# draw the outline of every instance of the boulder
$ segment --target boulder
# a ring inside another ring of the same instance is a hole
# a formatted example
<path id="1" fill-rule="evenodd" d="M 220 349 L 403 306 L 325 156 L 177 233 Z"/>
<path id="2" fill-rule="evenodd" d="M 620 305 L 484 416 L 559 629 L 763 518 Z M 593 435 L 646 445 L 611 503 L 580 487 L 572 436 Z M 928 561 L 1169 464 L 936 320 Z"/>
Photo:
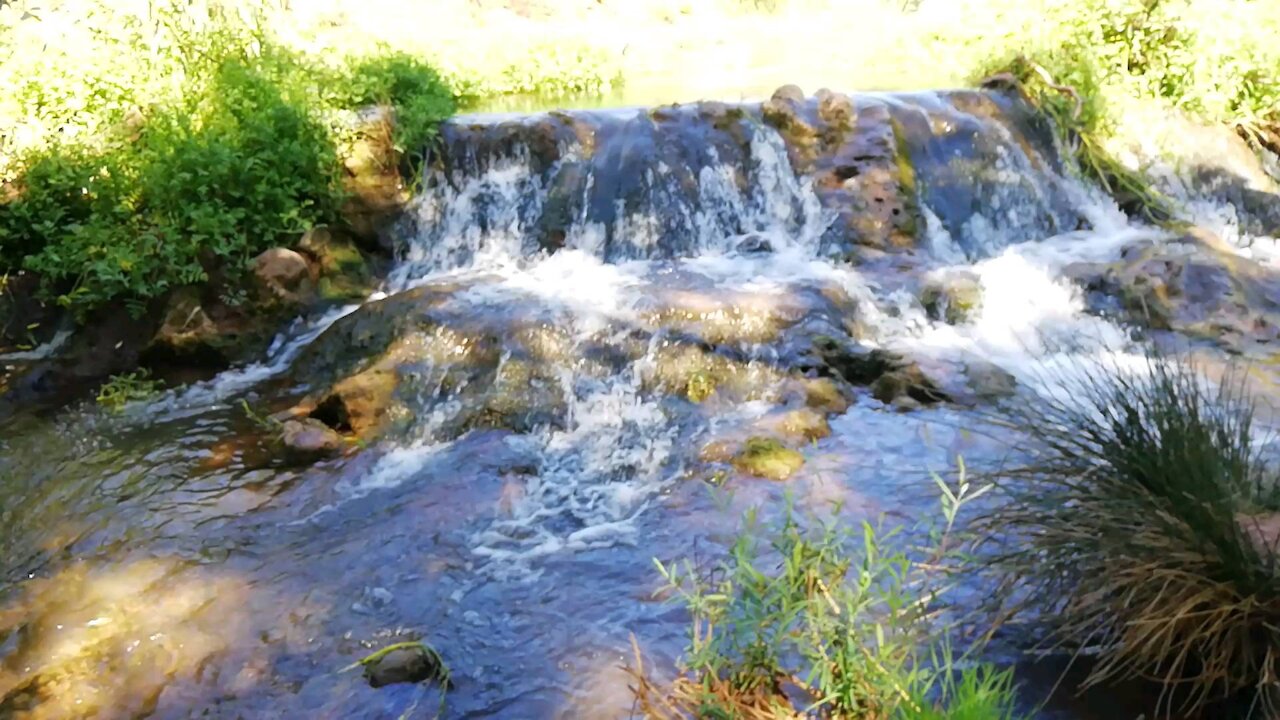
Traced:
<path id="1" fill-rule="evenodd" d="M 292 462 L 303 464 L 313 462 L 337 455 L 342 451 L 344 444 L 342 437 L 323 423 L 315 419 L 306 418 L 299 420 L 291 420 L 284 423 L 281 428 L 280 439 L 285 451 L 286 457 Z"/>

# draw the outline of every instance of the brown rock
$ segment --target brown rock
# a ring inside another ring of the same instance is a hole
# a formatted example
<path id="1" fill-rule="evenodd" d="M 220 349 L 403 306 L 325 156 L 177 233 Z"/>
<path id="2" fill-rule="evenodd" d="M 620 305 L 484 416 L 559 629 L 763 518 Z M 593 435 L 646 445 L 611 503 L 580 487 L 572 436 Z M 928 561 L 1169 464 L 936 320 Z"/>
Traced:
<path id="1" fill-rule="evenodd" d="M 914 363 L 884 374 L 872 384 L 872 395 L 882 403 L 893 404 L 901 398 L 907 398 L 917 403 L 926 404 L 941 402 L 947 400 L 946 396 L 926 374 Z"/>
<path id="2" fill-rule="evenodd" d="M 805 400 L 806 406 L 813 409 L 826 414 L 840 414 L 845 412 L 850 405 L 850 401 L 841 390 L 839 385 L 833 380 L 829 378 L 804 379 Z"/>
<path id="3" fill-rule="evenodd" d="M 819 117 L 825 122 L 831 125 L 846 129 L 851 126 L 854 116 L 854 105 L 851 99 L 846 95 L 834 92 L 824 88 L 817 93 Z"/>
<path id="4" fill-rule="evenodd" d="M 218 328 L 201 305 L 198 292 L 193 288 L 184 288 L 175 292 L 170 298 L 160 326 L 150 344 L 148 351 L 151 355 L 159 354 L 190 360 L 205 357 L 211 360 L 220 359 L 222 340 Z"/>
<path id="5" fill-rule="evenodd" d="M 265 295 L 280 298 L 293 298 L 304 289 L 310 278 L 310 268 L 305 258 L 296 251 L 284 248 L 272 248 L 258 255 L 253 262 L 253 271 L 255 279 Z"/>
<path id="6" fill-rule="evenodd" d="M 292 420 L 283 424 L 281 431 L 281 442 L 285 449 L 287 457 L 293 462 L 307 463 L 334 456 L 341 452 L 343 445 L 343 440 L 340 435 L 318 420 L 308 419 Z"/>
<path id="7" fill-rule="evenodd" d="M 333 386 L 325 397 L 318 402 L 310 417 L 333 429 L 363 437 L 381 430 L 393 403 L 398 374 L 392 369 L 373 368 L 342 380 Z"/>

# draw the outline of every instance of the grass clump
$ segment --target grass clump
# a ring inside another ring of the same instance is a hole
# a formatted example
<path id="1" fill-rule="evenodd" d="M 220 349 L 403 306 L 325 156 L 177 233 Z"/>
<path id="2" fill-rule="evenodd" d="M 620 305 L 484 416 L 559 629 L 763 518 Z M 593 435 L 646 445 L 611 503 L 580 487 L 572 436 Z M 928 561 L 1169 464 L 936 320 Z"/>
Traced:
<path id="1" fill-rule="evenodd" d="M 916 564 L 892 542 L 897 532 L 883 532 L 867 522 L 854 529 L 828 519 L 798 515 L 789 504 L 779 520 L 765 525 L 749 512 L 743 530 L 721 563 L 709 570 L 690 563 L 658 564 L 661 574 L 692 615 L 690 643 L 681 662 L 681 673 L 669 687 L 661 687 L 645 674 L 642 662 L 634 671 L 638 705 L 646 718 L 829 718 L 850 719 L 1013 718 L 1013 680 L 1011 674 L 980 664 L 956 671 L 949 648 L 942 642 L 928 652 L 929 638 L 944 634 L 931 620 L 944 587 L 933 570 L 960 557 L 953 545 L 952 528 L 958 508 L 978 494 L 962 478 L 959 490 L 944 495 L 945 526 L 937 530 L 926 561 Z"/>
<path id="2" fill-rule="evenodd" d="M 1233 697 L 1253 698 L 1259 709 L 1275 702 L 1280 661 L 1280 575 L 1276 565 L 1280 531 L 1280 500 L 1274 471 L 1264 460 L 1255 434 L 1253 403 L 1240 377 L 1232 374 L 1214 383 L 1205 379 L 1194 364 L 1182 358 L 1154 356 L 1136 370 L 1082 363 L 1053 377 L 1055 391 L 1014 411 L 1013 421 L 1033 442 L 1030 459 L 1003 471 L 999 483 L 1007 501 L 982 522 L 979 530 L 1004 539 L 990 559 L 1004 589 L 1004 610 L 1013 614 L 1031 610 L 1048 631 L 1038 651 L 1088 651 L 1093 662 L 1085 686 L 1135 679 L 1153 680 L 1163 685 L 1162 705 L 1191 712 Z M 1274 707 L 1259 716 L 1274 717 Z"/>
<path id="3" fill-rule="evenodd" d="M 173 2 L 140 14 L 98 2 L 84 4 L 85 17 L 68 21 L 55 42 L 44 36 L 38 15 L 4 27 L 5 50 L 0 58 L 0 134 L 6 139 L 0 153 L 0 272 L 35 270 L 50 296 L 81 314 L 118 301 L 140 312 L 148 301 L 178 286 L 209 283 L 235 284 L 254 255 L 272 246 L 288 245 L 310 226 L 337 221 L 344 193 L 337 149 L 351 124 L 344 114 L 374 102 L 395 108 L 397 144 L 415 150 L 428 140 L 435 125 L 454 110 L 453 96 L 430 67 L 405 56 L 385 53 L 371 57 L 346 57 L 327 63 L 294 49 L 274 35 L 257 15 L 234 12 L 215 1 L 191 9 Z"/>

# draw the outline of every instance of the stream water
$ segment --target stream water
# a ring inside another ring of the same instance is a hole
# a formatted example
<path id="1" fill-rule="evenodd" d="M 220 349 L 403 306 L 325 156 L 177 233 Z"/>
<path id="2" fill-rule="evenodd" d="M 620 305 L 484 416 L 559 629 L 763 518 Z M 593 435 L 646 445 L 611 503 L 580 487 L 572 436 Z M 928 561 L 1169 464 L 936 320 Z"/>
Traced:
<path id="1" fill-rule="evenodd" d="M 802 508 L 819 510 L 838 500 L 845 518 L 913 522 L 937 511 L 930 472 L 951 473 L 958 455 L 976 463 L 1008 452 L 1008 439 L 977 432 L 974 411 L 960 401 L 904 409 L 853 389 L 849 409 L 830 418 L 831 435 L 803 446 L 804 467 L 786 484 L 735 475 L 714 488 L 698 452 L 709 440 L 751 435 L 797 404 L 797 380 L 813 337 L 823 334 L 902 352 L 962 395 L 981 367 L 1034 387 L 1045 366 L 1073 356 L 1122 358 L 1142 353 L 1129 331 L 1091 312 L 1065 270 L 1074 263 L 1110 261 L 1135 243 L 1164 241 L 1162 232 L 1134 224 L 1100 193 L 1065 178 L 1015 123 L 977 107 L 975 95 L 856 96 L 859 117 L 890 117 L 911 136 L 910 154 L 921 193 L 922 240 L 908 252 L 877 251 L 847 262 L 848 244 L 831 231 L 840 221 L 812 173 L 797 172 L 782 134 L 747 117 L 732 148 L 696 109 L 660 123 L 633 109 L 574 114 L 541 143 L 550 115 L 460 117 L 445 130 L 444 164 L 431 171 L 399 240 L 398 266 L 370 302 L 298 320 L 259 362 L 110 414 L 87 403 L 49 416 L 21 417 L 0 430 L 0 599 L 0 717 L 371 718 L 432 715 L 437 697 L 427 686 L 399 685 L 373 690 L 345 666 L 394 639 L 422 637 L 438 648 L 455 671 L 446 718 L 624 718 L 631 709 L 625 666 L 633 634 L 655 667 L 671 668 L 685 642 L 686 614 L 652 594 L 661 585 L 652 558 L 716 557 L 750 506 L 778 507 L 788 491 Z M 352 455 L 298 469 L 266 458 L 241 404 L 278 409 L 319 388 L 324 357 L 352 350 L 361 332 L 390 325 L 418 350 L 395 428 Z M 931 318 L 917 298 L 922 281 L 959 273 L 976 278 L 984 299 L 974 315 L 957 325 Z M 470 421 L 477 396 L 493 408 L 492 388 L 503 384 L 529 411 L 516 426 Z M 1043 718 L 1132 718 L 1140 711 L 1113 698 L 1100 710 L 1066 699 L 1043 711 Z M 684 362 L 724 377 L 713 396 L 698 404 L 681 396 Z M 1044 679 L 1028 676 L 1027 702 L 1042 700 Z"/>

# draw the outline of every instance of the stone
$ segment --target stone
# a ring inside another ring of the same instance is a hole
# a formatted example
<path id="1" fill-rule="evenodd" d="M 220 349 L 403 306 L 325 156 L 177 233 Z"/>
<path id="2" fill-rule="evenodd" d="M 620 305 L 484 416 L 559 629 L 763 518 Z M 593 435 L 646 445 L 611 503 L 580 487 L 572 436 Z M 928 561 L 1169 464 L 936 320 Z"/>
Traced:
<path id="1" fill-rule="evenodd" d="M 849 400 L 836 382 L 830 378 L 813 378 L 803 380 L 806 406 L 825 414 L 841 414 L 847 411 L 850 405 Z"/>
<path id="2" fill-rule="evenodd" d="M 819 373 L 825 376 L 841 378 L 854 385 L 863 386 L 869 385 L 886 373 L 902 365 L 902 359 L 895 354 L 884 350 L 867 348 L 863 346 L 841 341 L 829 336 L 818 336 L 813 339 L 813 349 L 819 364 Z"/>
<path id="3" fill-rule="evenodd" d="M 849 128 L 853 121 L 855 114 L 855 109 L 852 100 L 846 95 L 823 88 L 816 95 L 818 102 L 818 113 L 820 118 L 828 124 L 842 128 Z"/>
<path id="4" fill-rule="evenodd" d="M 703 445 L 699 452 L 699 458 L 702 462 L 713 463 L 722 463 L 731 462 L 734 458 L 737 449 L 736 445 L 733 441 L 724 439 L 719 439 L 710 441 Z"/>
<path id="5" fill-rule="evenodd" d="M 218 329 L 201 304 L 198 290 L 194 288 L 183 288 L 171 294 L 160 325 L 148 348 L 148 354 L 154 356 L 158 355 L 185 361 L 207 361 L 217 364 L 225 359 L 221 351 L 222 339 Z"/>
<path id="6" fill-rule="evenodd" d="M 443 679 L 443 670 L 439 658 L 418 645 L 392 650 L 366 666 L 365 674 L 370 686 L 376 688 L 399 683 L 415 683 L 431 680 Z"/>
<path id="7" fill-rule="evenodd" d="M 810 408 L 803 408 L 790 411 L 783 415 L 779 423 L 779 428 L 787 437 L 810 442 L 827 437 L 831 434 L 830 426 L 824 415 Z"/>
<path id="8" fill-rule="evenodd" d="M 740 472 L 753 476 L 780 482 L 788 479 L 801 469 L 804 463 L 804 456 L 797 451 L 786 447 L 776 438 L 752 437 L 746 441 L 741 451 L 733 460 L 734 467 Z"/>
<path id="9" fill-rule="evenodd" d="M 806 97 L 802 89 L 798 86 L 794 84 L 789 84 L 778 87 L 769 99 L 776 101 L 795 103 L 800 103 L 804 101 Z"/>
<path id="10" fill-rule="evenodd" d="M 885 373 L 872 384 L 871 388 L 873 397 L 886 405 L 892 404 L 900 398 L 904 397 L 921 404 L 929 404 L 946 401 L 947 397 L 924 373 L 919 366 L 913 363 L 905 367 Z"/>
<path id="11" fill-rule="evenodd" d="M 973 320 L 981 309 L 983 288 L 978 277 L 971 273 L 951 273 L 940 277 L 934 277 L 927 282 L 921 293 L 921 302 L 928 316 L 935 321 L 943 321 L 954 326 Z"/>
<path id="12" fill-rule="evenodd" d="M 965 364 L 964 372 L 966 377 L 969 391 L 978 399 L 989 400 L 1012 396 L 1016 391 L 1018 383 L 1014 375 L 995 364 L 984 360 L 971 360 Z"/>
<path id="13" fill-rule="evenodd" d="M 736 249 L 739 254 L 766 254 L 771 253 L 775 250 L 770 240 L 758 234 L 751 234 L 742 239 L 737 245 Z"/>
<path id="14" fill-rule="evenodd" d="M 333 429 L 354 434 L 359 437 L 366 437 L 380 430 L 387 419 L 388 412 L 393 402 L 398 374 L 392 369 L 374 367 L 346 378 L 335 384 L 310 413 L 310 417 Z"/>
<path id="15" fill-rule="evenodd" d="M 281 429 L 281 443 L 285 449 L 286 455 L 291 461 L 299 463 L 308 463 L 335 456 L 340 453 L 344 445 L 343 439 L 340 435 L 318 420 L 308 418 L 300 420 L 291 420 L 284 423 Z"/>
<path id="16" fill-rule="evenodd" d="M 295 298 L 303 290 L 310 279 L 310 268 L 305 258 L 298 252 L 285 248 L 271 248 L 258 255 L 253 262 L 253 272 L 255 280 L 265 296 L 284 299 Z"/>

